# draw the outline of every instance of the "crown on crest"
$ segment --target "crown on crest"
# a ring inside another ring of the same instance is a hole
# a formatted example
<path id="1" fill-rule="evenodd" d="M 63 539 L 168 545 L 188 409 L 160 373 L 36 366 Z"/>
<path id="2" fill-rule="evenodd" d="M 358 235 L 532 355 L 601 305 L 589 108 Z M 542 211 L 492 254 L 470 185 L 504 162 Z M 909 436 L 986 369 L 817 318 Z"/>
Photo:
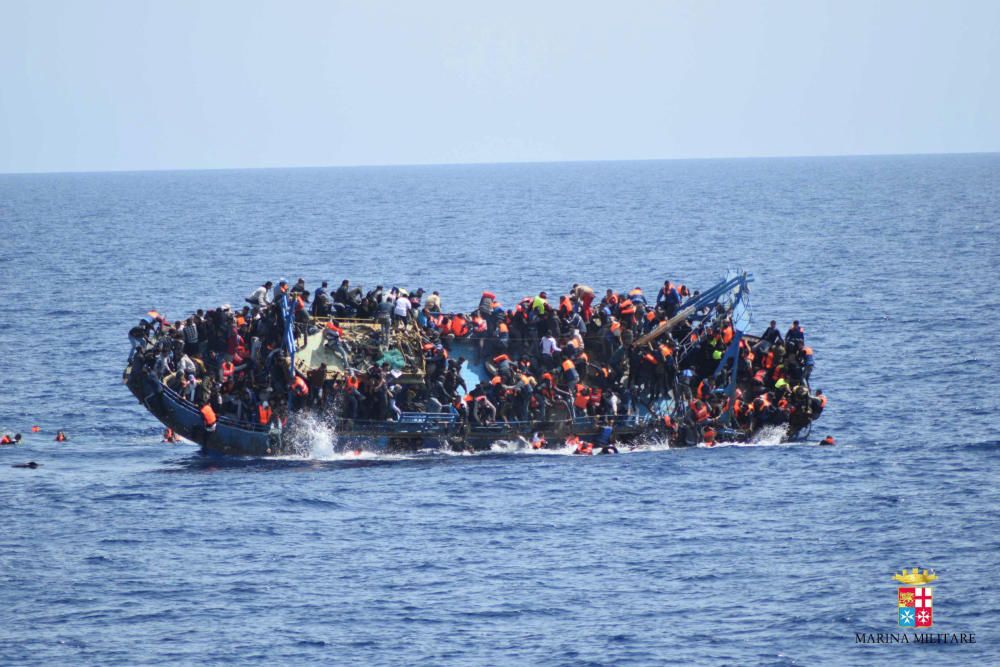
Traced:
<path id="1" fill-rule="evenodd" d="M 925 585 L 931 583 L 939 577 L 932 570 L 929 572 L 926 568 L 921 573 L 917 567 L 908 572 L 906 568 L 902 568 L 902 573 L 895 574 L 893 578 L 901 583 L 909 585 Z"/>

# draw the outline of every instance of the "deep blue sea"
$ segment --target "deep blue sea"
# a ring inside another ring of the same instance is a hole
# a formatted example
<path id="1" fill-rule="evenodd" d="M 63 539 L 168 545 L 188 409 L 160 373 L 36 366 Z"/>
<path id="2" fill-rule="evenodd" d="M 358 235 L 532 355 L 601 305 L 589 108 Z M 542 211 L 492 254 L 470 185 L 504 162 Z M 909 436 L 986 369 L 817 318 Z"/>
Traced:
<path id="1" fill-rule="evenodd" d="M 1000 155 L 973 155 L 35 175 L 0 175 L 0 430 L 25 434 L 24 445 L 0 448 L 0 665 L 260 664 L 457 665 L 807 665 L 1000 663 L 997 580 L 1000 564 L 998 267 L 1000 259 Z M 310 459 L 204 460 L 193 446 L 160 444 L 161 428 L 120 383 L 129 328 L 151 307 L 177 319 L 197 308 L 237 303 L 265 279 L 342 280 L 441 290 L 446 309 L 472 309 L 482 289 L 494 289 L 505 304 L 542 288 L 559 294 L 573 284 L 653 290 L 667 277 L 703 288 L 737 265 L 753 272 L 754 332 L 800 318 L 818 361 L 813 381 L 831 397 L 814 438 L 833 433 L 837 447 L 777 444 L 637 452 L 594 458 L 520 453 L 338 457 L 320 432 Z M 976 644 L 860 645 L 855 633 L 898 632 L 894 571 L 911 566 L 936 569 L 933 631 L 975 633 Z M 35 471 L 10 467 L 30 459 L 43 464 Z M 52 442 L 57 429 L 68 431 L 70 443 Z"/>

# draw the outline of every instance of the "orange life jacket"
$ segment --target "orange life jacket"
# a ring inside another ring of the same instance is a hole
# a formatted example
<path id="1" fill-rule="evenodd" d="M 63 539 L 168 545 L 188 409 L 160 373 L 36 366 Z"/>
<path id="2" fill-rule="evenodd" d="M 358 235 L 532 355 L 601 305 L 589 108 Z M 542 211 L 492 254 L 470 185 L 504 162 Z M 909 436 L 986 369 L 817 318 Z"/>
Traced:
<path id="1" fill-rule="evenodd" d="M 231 379 L 234 372 L 234 364 L 229 361 L 224 361 L 221 366 L 223 382 L 227 382 Z"/>
<path id="2" fill-rule="evenodd" d="M 345 386 L 350 390 L 357 390 L 360 386 L 360 379 L 356 377 L 351 377 L 349 376 L 346 380 Z"/>
<path id="3" fill-rule="evenodd" d="M 330 330 L 335 332 L 340 335 L 343 335 L 344 331 L 342 328 L 335 324 L 331 321 L 326 323 L 325 327 Z"/>
<path id="4" fill-rule="evenodd" d="M 710 417 L 707 407 L 702 401 L 692 401 L 689 406 L 692 411 L 696 422 L 700 422 L 708 420 Z"/>
<path id="5" fill-rule="evenodd" d="M 206 403 L 200 410 L 203 420 L 204 427 L 211 427 L 215 425 L 217 421 L 217 418 L 214 410 L 210 404 Z"/>
<path id="6" fill-rule="evenodd" d="M 272 410 L 269 406 L 265 406 L 262 404 L 257 407 L 258 416 L 258 420 L 260 424 L 265 425 L 270 423 L 272 416 Z"/>
<path id="7" fill-rule="evenodd" d="M 505 361 L 510 361 L 509 355 L 504 354 L 500 354 L 493 358 L 494 365 L 498 365 Z"/>
<path id="8" fill-rule="evenodd" d="M 704 443 L 709 446 L 714 446 L 715 442 L 716 433 L 714 429 L 709 427 L 704 430 L 703 437 Z"/>
<path id="9" fill-rule="evenodd" d="M 571 371 L 575 370 L 575 366 L 574 362 L 570 359 L 565 359 L 561 365 L 563 372 L 567 373 Z"/>
<path id="10" fill-rule="evenodd" d="M 588 407 L 590 400 L 590 389 L 586 386 L 582 384 L 577 386 L 576 395 L 574 401 L 574 406 L 579 409 L 583 410 Z"/>
<path id="11" fill-rule="evenodd" d="M 654 366 L 658 364 L 658 360 L 656 358 L 653 354 L 647 352 L 642 358 L 650 364 Z"/>
<path id="12" fill-rule="evenodd" d="M 464 316 L 460 315 L 456 315 L 451 322 L 451 332 L 457 337 L 463 337 L 469 333 L 469 326 Z"/>
<path id="13" fill-rule="evenodd" d="M 499 333 L 504 334 L 508 334 L 509 332 L 509 328 L 506 322 L 501 321 L 498 326 L 498 329 Z"/>
<path id="14" fill-rule="evenodd" d="M 302 377 L 296 375 L 292 383 L 291 389 L 296 396 L 301 397 L 308 395 L 309 389 L 307 384 Z"/>
<path id="15" fill-rule="evenodd" d="M 1 439 L 0 437 L 0 444 L 10 444 L 13 442 L 12 438 L 8 435 L 5 434 Z"/>

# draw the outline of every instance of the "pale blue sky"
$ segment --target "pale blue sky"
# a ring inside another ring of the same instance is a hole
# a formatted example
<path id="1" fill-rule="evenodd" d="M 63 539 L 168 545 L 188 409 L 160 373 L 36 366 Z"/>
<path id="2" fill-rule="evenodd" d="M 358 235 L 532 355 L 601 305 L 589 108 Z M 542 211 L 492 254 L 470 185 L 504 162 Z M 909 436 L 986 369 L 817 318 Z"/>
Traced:
<path id="1" fill-rule="evenodd" d="M 243 167 L 992 151 L 1000 150 L 1000 2 L 883 2 L 543 1 L 369 2 L 224 0 L 106 1 L 0 0 L 0 172 Z"/>

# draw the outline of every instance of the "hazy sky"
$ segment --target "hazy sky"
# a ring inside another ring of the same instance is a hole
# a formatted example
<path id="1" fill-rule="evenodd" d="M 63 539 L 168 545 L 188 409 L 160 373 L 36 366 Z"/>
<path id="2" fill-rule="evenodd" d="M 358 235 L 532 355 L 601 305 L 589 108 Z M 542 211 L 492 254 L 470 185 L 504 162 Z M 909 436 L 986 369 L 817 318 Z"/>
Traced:
<path id="1" fill-rule="evenodd" d="M 1000 151 L 1000 0 L 779 2 L 629 1 L 435 2 L 203 0 L 191 2 L 0 0 L 0 172 L 796 155 Z"/>

